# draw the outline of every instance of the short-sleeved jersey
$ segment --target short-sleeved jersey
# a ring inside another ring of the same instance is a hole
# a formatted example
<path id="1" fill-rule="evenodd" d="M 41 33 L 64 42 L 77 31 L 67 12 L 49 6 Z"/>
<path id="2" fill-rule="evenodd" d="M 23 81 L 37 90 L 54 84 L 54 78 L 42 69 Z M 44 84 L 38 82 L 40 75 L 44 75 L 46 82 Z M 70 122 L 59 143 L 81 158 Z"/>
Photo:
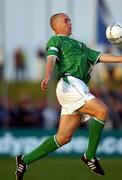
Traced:
<path id="1" fill-rule="evenodd" d="M 46 48 L 46 57 L 51 56 L 55 56 L 57 59 L 56 63 L 56 67 L 59 79 L 64 76 L 69 75 L 76 77 L 82 80 L 87 84 L 90 78 L 90 74 L 93 66 L 98 60 L 101 54 L 100 52 L 93 50 L 89 48 L 83 43 L 64 35 L 55 35 L 51 37 L 51 38 L 48 42 Z"/>

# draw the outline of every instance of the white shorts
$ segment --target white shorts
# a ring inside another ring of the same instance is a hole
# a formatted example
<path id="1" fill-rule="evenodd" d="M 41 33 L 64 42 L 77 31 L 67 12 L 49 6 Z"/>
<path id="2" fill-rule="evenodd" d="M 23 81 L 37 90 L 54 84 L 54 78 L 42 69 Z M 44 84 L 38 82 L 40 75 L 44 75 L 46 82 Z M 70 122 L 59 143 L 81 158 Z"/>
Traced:
<path id="1" fill-rule="evenodd" d="M 61 78 L 57 85 L 56 91 L 57 97 L 59 102 L 62 107 L 61 111 L 61 115 L 68 114 L 79 114 L 79 112 L 77 110 L 85 104 L 85 101 L 88 101 L 94 98 L 95 98 L 89 91 L 89 89 L 85 83 L 81 80 L 72 76 L 67 76 L 67 77 L 69 84 L 64 81 L 63 78 Z"/>

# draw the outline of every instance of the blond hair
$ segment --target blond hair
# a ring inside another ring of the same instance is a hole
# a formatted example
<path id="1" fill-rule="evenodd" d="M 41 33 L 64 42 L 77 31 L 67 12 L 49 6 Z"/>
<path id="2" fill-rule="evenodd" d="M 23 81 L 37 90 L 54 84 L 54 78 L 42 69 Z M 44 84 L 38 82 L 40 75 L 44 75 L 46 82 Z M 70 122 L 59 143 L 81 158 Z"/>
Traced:
<path id="1" fill-rule="evenodd" d="M 64 14 L 65 13 L 56 13 L 58 14 L 54 14 L 50 19 L 50 24 L 51 28 L 55 31 L 55 25 L 56 21 L 60 16 Z"/>

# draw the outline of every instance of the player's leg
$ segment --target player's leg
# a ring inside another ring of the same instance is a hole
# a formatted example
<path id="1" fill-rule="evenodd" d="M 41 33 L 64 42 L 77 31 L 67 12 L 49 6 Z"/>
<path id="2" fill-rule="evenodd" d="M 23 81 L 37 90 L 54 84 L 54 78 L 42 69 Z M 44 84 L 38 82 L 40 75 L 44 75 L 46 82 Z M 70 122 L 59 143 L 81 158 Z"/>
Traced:
<path id="1" fill-rule="evenodd" d="M 104 105 L 101 101 L 96 98 L 93 99 L 89 101 L 86 101 L 86 104 L 78 110 L 82 113 L 88 114 L 92 116 L 91 121 L 90 127 L 89 140 L 88 148 L 86 154 L 87 158 L 90 159 L 94 158 L 95 156 L 97 147 L 101 136 L 104 125 L 108 115 L 108 110 L 106 106 L 107 105 Z"/>
<path id="2" fill-rule="evenodd" d="M 24 157 L 18 156 L 16 160 L 17 162 L 16 180 L 22 180 L 24 174 L 27 168 L 26 169 L 26 165 L 27 165 L 45 156 L 51 152 L 56 150 L 57 149 L 70 141 L 73 133 L 79 126 L 81 122 L 81 115 L 62 115 L 60 119 L 59 128 L 59 129 L 56 135 L 47 139 L 39 146 L 30 153 L 23 156 Z"/>
<path id="3" fill-rule="evenodd" d="M 58 133 L 54 136 L 47 139 L 39 146 L 34 150 L 30 153 L 26 155 L 23 156 L 23 160 L 25 164 L 29 164 L 45 156 L 51 152 L 57 149 L 67 143 L 68 143 L 70 138 L 72 134 L 79 125 L 80 123 L 80 115 L 62 115 L 60 119 L 59 128 Z"/>
<path id="4" fill-rule="evenodd" d="M 103 102 L 96 98 L 92 98 L 91 100 L 87 101 L 86 100 L 84 106 L 81 107 L 78 111 L 85 114 L 88 114 L 97 118 L 97 119 L 101 119 L 101 121 L 105 122 L 108 116 L 108 109 L 107 107 Z"/>
<path id="5" fill-rule="evenodd" d="M 57 140 L 61 146 L 67 143 L 71 140 L 72 136 L 76 129 L 80 126 L 81 122 L 81 116 L 80 114 L 77 114 L 73 115 L 62 115 L 60 121 L 58 131 L 56 135 L 56 138 Z"/>
<path id="6" fill-rule="evenodd" d="M 96 152 L 100 139 L 104 125 L 108 115 L 108 110 L 106 106 L 100 101 L 96 98 L 93 99 L 89 101 L 86 101 L 85 105 L 78 110 L 82 113 L 88 114 L 92 116 L 91 121 L 89 132 L 89 141 L 87 150 L 85 154 L 82 159 L 87 165 L 90 164 L 90 169 L 91 169 L 96 173 L 100 175 L 104 175 L 104 171 L 103 170 L 100 166 L 97 159 L 96 158 Z M 94 162 L 90 162 L 89 160 L 91 160 L 94 159 Z"/>
<path id="7" fill-rule="evenodd" d="M 16 180 L 22 180 L 23 178 L 23 176 L 27 169 L 27 165 L 28 165 L 33 162 L 45 156 L 51 152 L 59 148 L 60 146 L 57 141 L 55 136 L 54 136 L 47 138 L 45 141 L 31 152 L 30 153 L 23 156 L 17 156 L 16 159 L 17 169 L 15 173 L 16 175 Z"/>

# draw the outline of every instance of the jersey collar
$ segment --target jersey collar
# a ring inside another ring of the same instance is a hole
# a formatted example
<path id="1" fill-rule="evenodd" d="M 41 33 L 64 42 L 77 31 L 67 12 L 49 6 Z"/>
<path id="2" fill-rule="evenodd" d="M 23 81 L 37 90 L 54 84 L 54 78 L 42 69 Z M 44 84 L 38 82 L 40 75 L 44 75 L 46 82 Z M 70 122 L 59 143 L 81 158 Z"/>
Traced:
<path id="1" fill-rule="evenodd" d="M 65 36 L 69 37 L 69 36 L 62 34 L 56 34 L 56 36 Z"/>

